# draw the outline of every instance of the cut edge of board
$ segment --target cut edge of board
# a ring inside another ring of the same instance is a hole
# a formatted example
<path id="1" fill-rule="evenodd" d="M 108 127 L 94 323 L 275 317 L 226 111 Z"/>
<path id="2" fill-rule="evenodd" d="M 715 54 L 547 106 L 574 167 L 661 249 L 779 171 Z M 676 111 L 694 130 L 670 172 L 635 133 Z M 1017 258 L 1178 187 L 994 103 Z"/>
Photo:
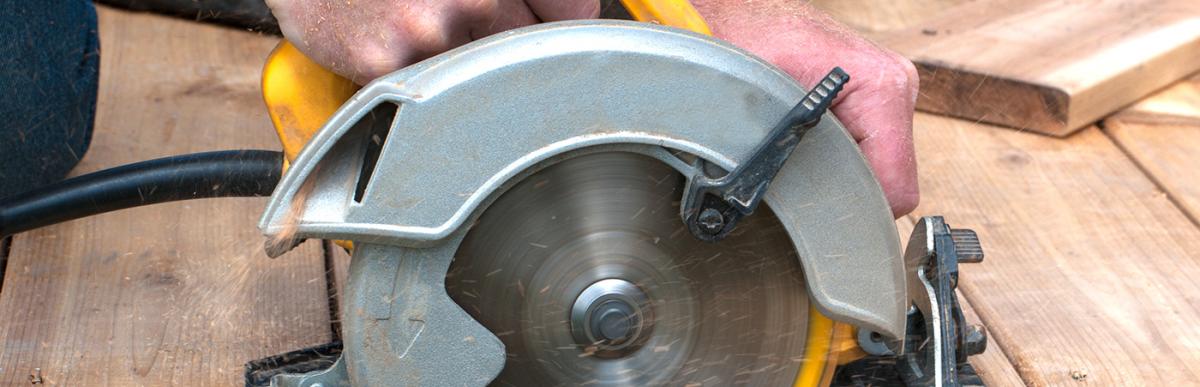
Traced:
<path id="1" fill-rule="evenodd" d="M 983 0 L 963 3 L 917 25 L 885 34 L 872 34 L 881 45 L 897 51 L 915 63 L 921 76 L 921 95 L 917 105 L 918 110 L 979 122 L 1062 137 L 1075 133 L 1200 70 L 1200 20 L 1177 15 L 1199 9 L 1189 6 L 1155 5 L 1146 9 L 1131 8 L 1125 11 L 1142 12 L 1157 29 L 1132 29 L 1130 38 L 1099 42 L 1083 54 L 1038 73 L 1023 74 L 1006 71 L 1006 66 L 996 66 L 942 52 L 948 42 L 959 44 L 989 44 L 983 33 L 976 33 L 978 39 L 965 39 L 963 33 L 949 34 L 951 30 L 973 29 L 964 19 L 986 18 L 994 21 L 997 17 L 1035 11 L 1030 8 L 1046 5 L 1036 1 Z M 1022 63 L 1055 53 L 1032 51 L 1008 58 L 992 58 L 994 63 Z M 1080 31 L 1075 33 L 1081 40 L 1088 36 Z"/>
<path id="2" fill-rule="evenodd" d="M 1061 137 L 1087 126 L 1069 127 L 1067 114 L 1071 99 L 1066 91 L 1049 86 L 996 76 L 953 67 L 949 64 L 935 60 L 916 58 L 914 62 L 920 79 L 920 89 L 917 105 L 918 110 L 979 122 L 1006 126 L 1023 130 L 1029 130 Z"/>

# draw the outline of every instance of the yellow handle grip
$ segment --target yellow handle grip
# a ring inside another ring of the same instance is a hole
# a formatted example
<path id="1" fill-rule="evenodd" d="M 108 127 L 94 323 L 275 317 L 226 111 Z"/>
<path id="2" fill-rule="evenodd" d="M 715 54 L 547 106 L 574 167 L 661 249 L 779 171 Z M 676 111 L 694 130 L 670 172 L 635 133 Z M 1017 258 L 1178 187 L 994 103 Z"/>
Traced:
<path id="1" fill-rule="evenodd" d="M 341 105 L 360 88 L 349 80 L 318 65 L 285 40 L 280 43 L 268 57 L 264 68 L 262 83 L 263 96 L 271 119 L 282 143 L 287 162 L 293 161 L 303 147 Z M 620 0 L 636 20 L 652 22 L 685 29 L 704 34 L 711 34 L 703 19 L 687 0 Z"/>
<path id="2" fill-rule="evenodd" d="M 707 24 L 697 10 L 686 0 L 619 0 L 636 21 L 650 22 L 680 28 L 707 35 L 712 35 Z"/>
<path id="3" fill-rule="evenodd" d="M 324 124 L 359 88 L 353 82 L 330 71 L 309 59 L 294 46 L 284 39 L 269 56 L 263 70 L 262 81 L 263 96 L 270 117 L 280 139 L 286 158 L 285 163 L 293 161 L 303 147 Z"/>

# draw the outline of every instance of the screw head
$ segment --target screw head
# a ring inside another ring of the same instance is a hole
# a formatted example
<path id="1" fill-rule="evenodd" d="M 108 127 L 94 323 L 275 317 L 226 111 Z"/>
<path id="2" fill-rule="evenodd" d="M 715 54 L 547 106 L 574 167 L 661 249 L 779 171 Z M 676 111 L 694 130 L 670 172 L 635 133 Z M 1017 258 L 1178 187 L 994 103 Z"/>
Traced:
<path id="1" fill-rule="evenodd" d="M 978 355 L 984 352 L 987 346 L 987 335 L 985 330 L 979 325 L 970 325 L 967 328 L 963 338 L 963 349 L 968 356 Z"/>
<path id="2" fill-rule="evenodd" d="M 711 208 L 706 208 L 701 213 L 697 219 L 697 223 L 700 225 L 701 229 L 710 234 L 717 234 L 723 229 L 725 222 L 723 215 L 718 210 Z"/>

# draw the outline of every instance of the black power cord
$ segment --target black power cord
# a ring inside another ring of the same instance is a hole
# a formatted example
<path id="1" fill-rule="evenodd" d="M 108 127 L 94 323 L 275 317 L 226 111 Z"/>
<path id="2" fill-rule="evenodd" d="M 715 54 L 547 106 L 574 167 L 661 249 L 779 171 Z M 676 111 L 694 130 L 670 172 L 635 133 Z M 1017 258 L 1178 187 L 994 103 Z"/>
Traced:
<path id="1" fill-rule="evenodd" d="M 76 177 L 0 200 L 0 238 L 44 226 L 111 211 L 159 203 L 201 198 L 269 196 L 279 181 L 282 171 L 283 154 L 276 151 L 254 150 L 236 150 L 199 153 L 175 156 L 134 163 Z"/>

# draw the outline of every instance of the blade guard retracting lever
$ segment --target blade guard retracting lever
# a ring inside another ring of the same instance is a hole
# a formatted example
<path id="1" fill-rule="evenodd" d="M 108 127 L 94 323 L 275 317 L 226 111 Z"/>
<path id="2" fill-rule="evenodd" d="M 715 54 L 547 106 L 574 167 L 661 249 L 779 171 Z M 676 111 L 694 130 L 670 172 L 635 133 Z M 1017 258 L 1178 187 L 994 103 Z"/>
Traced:
<path id="1" fill-rule="evenodd" d="M 699 172 L 690 181 L 682 200 L 681 213 L 688 228 L 696 238 L 710 242 L 716 242 L 725 238 L 736 226 L 741 219 L 752 214 L 761 201 L 770 184 L 808 130 L 817 125 L 849 78 L 848 74 L 839 67 L 835 67 L 774 127 L 762 143 L 758 144 L 752 155 L 731 172 L 718 179 L 710 178 L 703 173 L 704 168 L 696 168 Z"/>

